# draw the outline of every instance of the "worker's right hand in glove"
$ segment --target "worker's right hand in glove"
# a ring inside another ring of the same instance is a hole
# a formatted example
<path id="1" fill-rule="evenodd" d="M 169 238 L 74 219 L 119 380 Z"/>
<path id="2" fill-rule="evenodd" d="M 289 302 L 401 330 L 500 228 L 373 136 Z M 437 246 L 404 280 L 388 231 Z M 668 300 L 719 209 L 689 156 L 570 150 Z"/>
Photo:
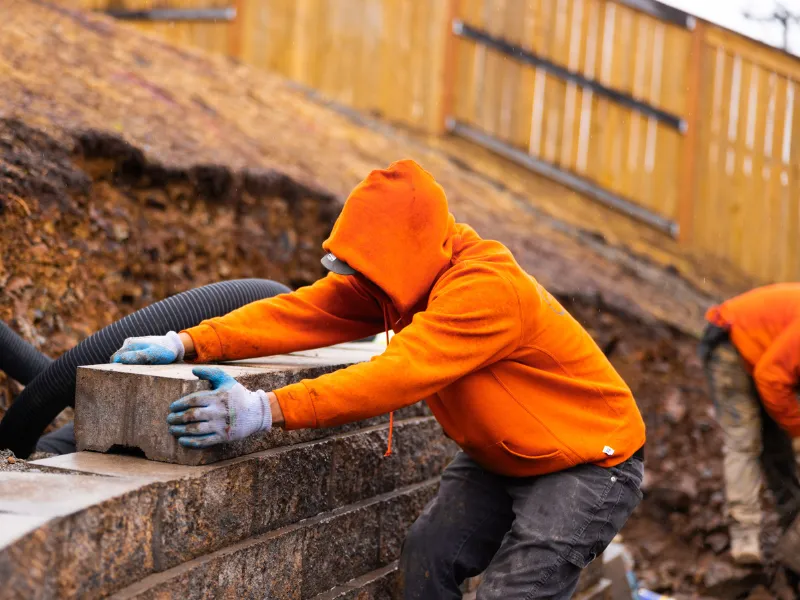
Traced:
<path id="1" fill-rule="evenodd" d="M 160 365 L 173 363 L 182 360 L 184 356 L 184 345 L 178 333 L 171 331 L 162 336 L 151 336 L 127 338 L 120 349 L 113 354 L 111 358 L 112 363 L 146 365 Z"/>

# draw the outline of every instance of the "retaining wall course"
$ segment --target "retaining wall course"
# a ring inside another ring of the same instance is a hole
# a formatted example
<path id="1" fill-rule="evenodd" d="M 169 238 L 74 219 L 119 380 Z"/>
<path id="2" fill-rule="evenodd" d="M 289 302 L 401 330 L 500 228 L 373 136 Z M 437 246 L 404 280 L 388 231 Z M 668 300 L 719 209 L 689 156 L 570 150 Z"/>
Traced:
<path id="1" fill-rule="evenodd" d="M 453 454 L 456 447 L 442 436 L 432 416 L 395 421 L 396 453 L 391 457 L 382 457 L 389 429 L 386 424 L 208 465 L 193 467 L 148 461 L 144 459 L 87 452 L 35 461 L 39 465 L 105 475 L 101 477 L 50 476 L 113 482 L 118 489 L 134 491 L 71 516 L 69 523 L 50 525 L 50 534 L 66 541 L 63 545 L 28 546 L 13 553 L 16 560 L 28 555 L 47 555 L 43 562 L 72 565 L 67 572 L 41 570 L 38 584 L 33 574 L 22 577 L 31 580 L 25 589 L 44 588 L 73 591 L 77 594 L 107 593 L 157 571 L 168 569 L 196 557 L 332 509 L 369 498 L 438 475 Z M 397 530 L 402 538 L 407 528 L 403 520 L 408 511 L 422 511 L 417 496 L 401 497 L 376 519 L 375 527 Z M 70 542 L 70 530 L 92 531 L 93 526 L 111 552 L 94 540 L 86 544 L 97 556 L 81 559 L 84 550 Z M 367 536 L 365 544 L 377 543 L 376 550 L 384 562 L 395 559 L 400 542 L 393 536 Z M 359 552 L 349 550 L 342 555 L 353 565 L 352 576 L 360 574 Z M 402 459 L 407 448 L 426 458 L 425 465 Z M 105 572 L 112 566 L 115 579 L 95 577 L 91 571 Z M 364 464 L 375 464 L 368 477 L 363 477 Z M 144 532 L 139 540 L 131 540 L 130 530 Z M 132 561 L 129 570 L 114 561 L 125 561 L 127 556 Z M 97 515 L 102 515 L 109 523 L 97 523 Z M 368 452 L 369 461 L 354 460 Z M 5 571 L 0 565 L 0 577 L 12 568 L 8 564 Z M 147 480 L 148 467 L 155 467 Z M 111 562 L 108 568 L 104 562 L 107 557 Z"/>
<path id="2" fill-rule="evenodd" d="M 397 490 L 355 505 L 351 505 L 245 541 L 187 562 L 167 571 L 152 575 L 112 596 L 121 599 L 204 598 L 208 597 L 255 598 L 279 598 L 289 600 L 301 600 L 314 597 L 383 566 L 379 553 L 380 539 L 401 538 L 418 514 L 411 507 L 423 505 L 434 495 L 438 485 L 437 479 Z M 381 529 L 379 515 L 399 503 L 406 507 L 402 528 Z"/>

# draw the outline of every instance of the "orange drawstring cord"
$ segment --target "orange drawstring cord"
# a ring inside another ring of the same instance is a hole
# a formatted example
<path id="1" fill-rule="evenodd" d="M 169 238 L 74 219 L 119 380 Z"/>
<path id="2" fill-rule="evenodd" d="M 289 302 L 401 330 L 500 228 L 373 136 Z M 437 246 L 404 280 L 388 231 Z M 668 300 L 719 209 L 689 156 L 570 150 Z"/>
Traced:
<path id="1" fill-rule="evenodd" d="M 393 422 L 393 410 L 390 414 L 389 429 L 387 450 L 384 455 L 384 457 L 388 457 L 392 455 Z M 385 329 L 386 341 L 388 348 L 389 340 L 389 327 L 388 323 L 387 310 L 385 305 L 382 304 Z"/>

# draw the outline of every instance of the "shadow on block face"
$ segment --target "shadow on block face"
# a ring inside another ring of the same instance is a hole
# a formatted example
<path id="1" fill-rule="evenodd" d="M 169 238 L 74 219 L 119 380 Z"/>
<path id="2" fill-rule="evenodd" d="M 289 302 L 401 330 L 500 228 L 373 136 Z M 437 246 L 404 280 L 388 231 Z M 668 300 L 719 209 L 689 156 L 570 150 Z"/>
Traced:
<path id="1" fill-rule="evenodd" d="M 147 458 L 144 451 L 137 447 L 115 444 L 105 453 L 110 454 L 135 457 L 140 458 Z"/>

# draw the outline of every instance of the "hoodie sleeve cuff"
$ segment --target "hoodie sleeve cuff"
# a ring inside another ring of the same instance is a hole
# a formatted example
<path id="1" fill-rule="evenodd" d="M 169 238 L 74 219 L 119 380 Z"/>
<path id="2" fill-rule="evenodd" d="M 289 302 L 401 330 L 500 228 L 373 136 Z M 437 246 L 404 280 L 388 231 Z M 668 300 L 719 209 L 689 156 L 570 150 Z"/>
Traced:
<path id="1" fill-rule="evenodd" d="M 317 424 L 316 412 L 307 387 L 301 382 L 274 391 L 277 397 L 284 419 L 284 426 L 286 430 L 316 428 Z"/>
<path id="2" fill-rule="evenodd" d="M 211 325 L 202 324 L 195 327 L 181 331 L 191 337 L 194 345 L 195 355 L 192 359 L 185 362 L 206 363 L 220 360 L 223 358 L 222 351 L 222 345 L 218 335 Z"/>

